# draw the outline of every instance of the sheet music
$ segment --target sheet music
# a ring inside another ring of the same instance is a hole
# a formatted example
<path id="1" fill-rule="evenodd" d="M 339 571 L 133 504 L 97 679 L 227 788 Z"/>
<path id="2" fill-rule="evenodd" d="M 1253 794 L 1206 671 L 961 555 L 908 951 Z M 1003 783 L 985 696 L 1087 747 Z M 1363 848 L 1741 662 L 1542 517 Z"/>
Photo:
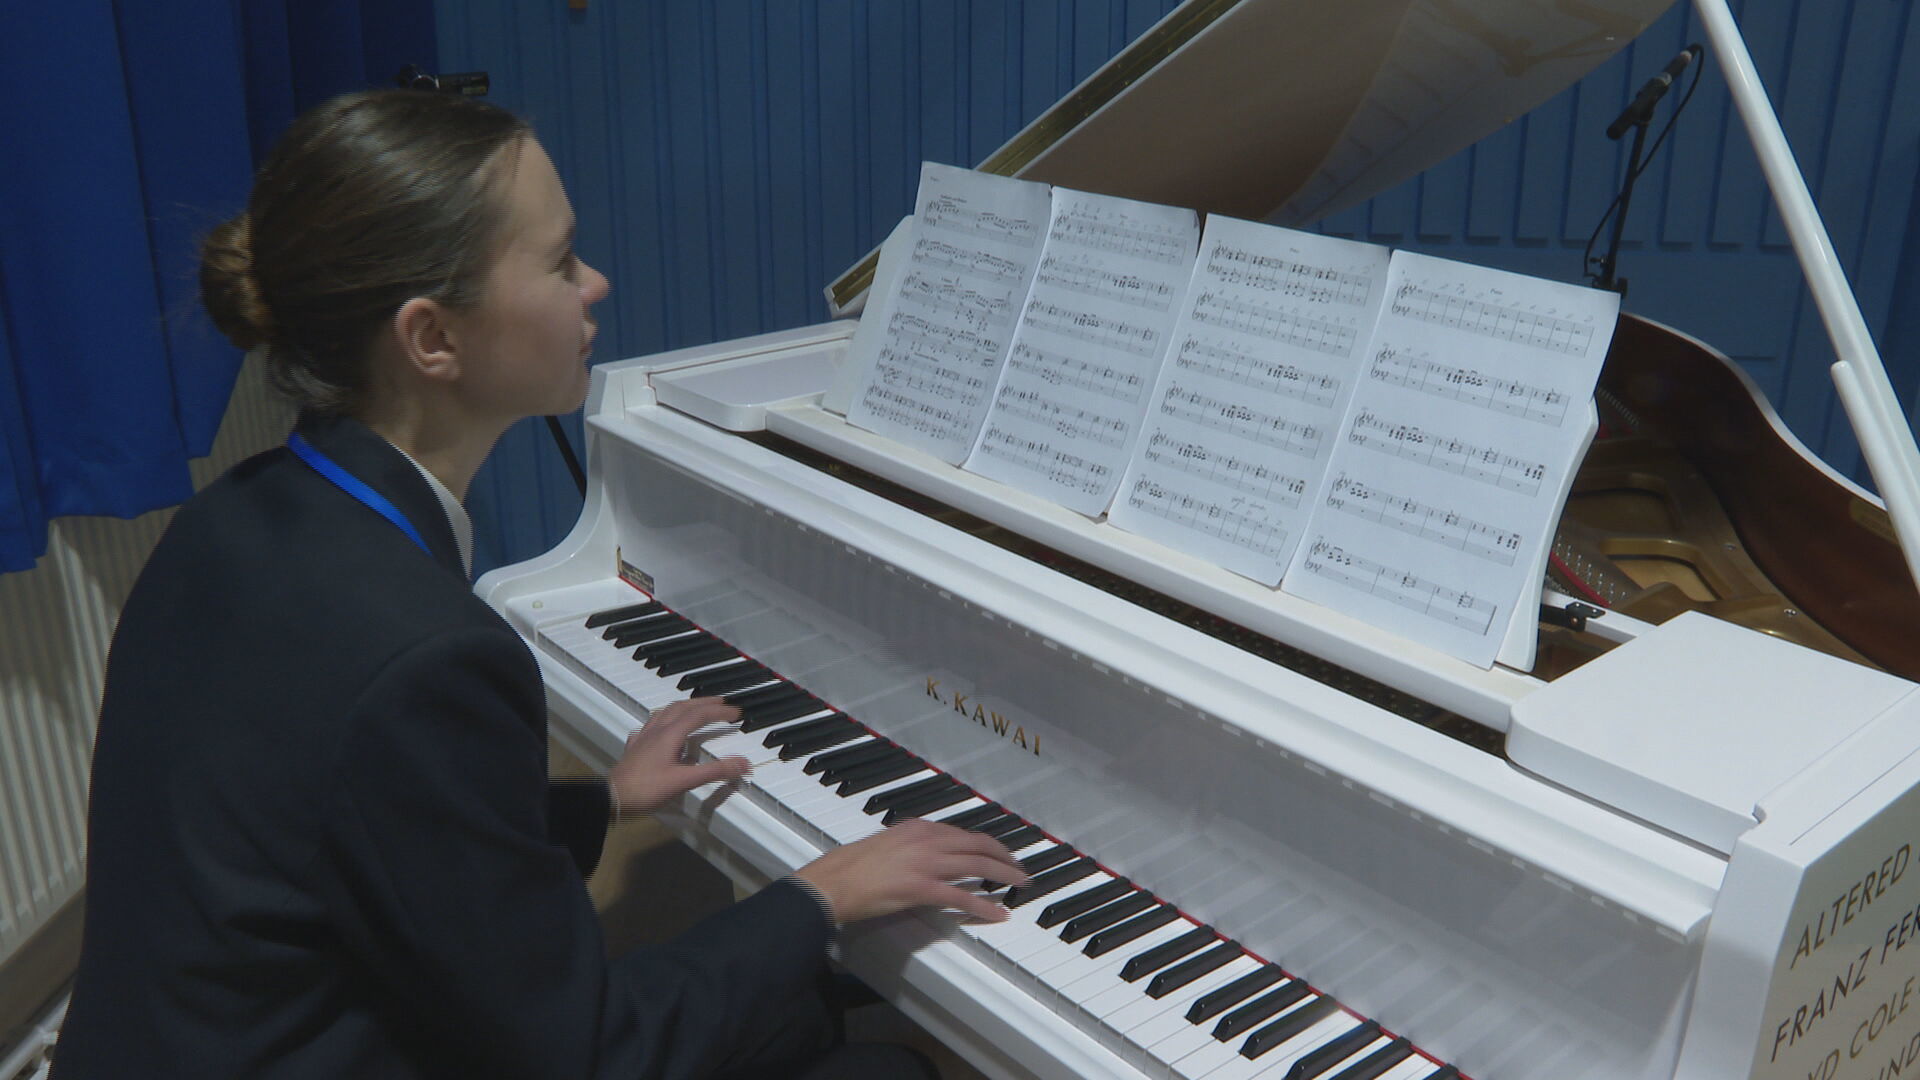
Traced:
<path id="1" fill-rule="evenodd" d="M 898 283 L 879 313 L 869 312 L 864 319 L 881 318 L 884 332 L 864 343 L 874 354 L 853 357 L 863 376 L 846 416 L 851 423 L 919 448 L 958 465 L 970 451 L 996 384 L 1016 319 L 1038 264 L 1049 210 L 1049 189 L 1044 185 L 923 162 L 911 247 Z"/>
<path id="2" fill-rule="evenodd" d="M 1618 295 L 1399 251 L 1387 276 L 1387 299 L 1329 464 L 1327 484 L 1318 498 L 1282 585 L 1287 592 L 1336 608 L 1488 668 L 1497 656 L 1575 470 L 1592 432 L 1588 405 L 1618 314 Z"/>
<path id="3" fill-rule="evenodd" d="M 1300 536 L 1355 381 L 1359 355 L 1371 334 L 1384 290 L 1390 252 L 1383 247 L 1210 215 L 1183 308 L 1109 521 L 1269 585 L 1278 582 Z"/>
<path id="4" fill-rule="evenodd" d="M 1055 187 L 1047 236 L 1034 281 L 1010 344 L 1007 361 L 966 468 L 1094 517 L 1106 509 L 1116 490 L 1186 288 L 1199 232 L 1197 215 L 1191 211 Z"/>

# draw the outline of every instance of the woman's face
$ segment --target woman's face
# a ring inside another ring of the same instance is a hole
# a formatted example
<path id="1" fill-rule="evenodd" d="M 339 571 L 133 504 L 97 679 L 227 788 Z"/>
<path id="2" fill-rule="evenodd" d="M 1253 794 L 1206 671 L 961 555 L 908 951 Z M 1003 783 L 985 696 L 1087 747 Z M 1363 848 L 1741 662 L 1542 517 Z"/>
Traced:
<path id="1" fill-rule="evenodd" d="M 597 327 L 589 309 L 609 293 L 608 279 L 579 259 L 573 249 L 575 216 L 551 159 L 531 136 L 502 149 L 496 162 L 505 209 L 499 254 L 489 273 L 479 306 L 465 313 L 466 333 L 461 383 L 477 411 L 507 419 L 569 412 L 581 406 L 587 389 L 587 359 Z"/>

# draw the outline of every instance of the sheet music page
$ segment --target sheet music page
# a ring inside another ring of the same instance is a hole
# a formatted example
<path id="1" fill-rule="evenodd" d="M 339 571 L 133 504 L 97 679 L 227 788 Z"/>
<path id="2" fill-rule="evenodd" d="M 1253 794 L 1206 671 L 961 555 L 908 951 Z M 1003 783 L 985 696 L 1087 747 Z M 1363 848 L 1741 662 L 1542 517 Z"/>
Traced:
<path id="1" fill-rule="evenodd" d="M 1118 486 L 1190 274 L 1200 230 L 1196 212 L 1055 187 L 1047 235 L 1034 281 L 1011 340 L 1007 361 L 966 468 L 1094 517 L 1105 510 Z"/>
<path id="2" fill-rule="evenodd" d="M 1379 311 L 1391 254 L 1388 248 L 1219 216 L 1209 216 L 1185 301 L 1109 521 L 1271 586 L 1277 583 L 1295 547 L 1356 379 L 1358 362 Z"/>
<path id="3" fill-rule="evenodd" d="M 1617 319 L 1618 295 L 1401 251 L 1393 256 L 1383 311 L 1328 468 L 1327 479 L 1282 585 L 1284 590 L 1385 627 L 1484 667 L 1492 666 L 1512 619 L 1536 613 L 1514 611 L 1539 548 L 1545 545 L 1590 432 L 1588 404 Z"/>
<path id="4" fill-rule="evenodd" d="M 1039 259 L 1050 203 L 1048 186 L 932 163 L 923 163 L 914 224 L 914 240 L 897 288 L 886 304 L 884 335 L 847 414 L 848 422 L 924 450 L 956 466 L 967 458 L 997 382 L 1010 337 Z"/>

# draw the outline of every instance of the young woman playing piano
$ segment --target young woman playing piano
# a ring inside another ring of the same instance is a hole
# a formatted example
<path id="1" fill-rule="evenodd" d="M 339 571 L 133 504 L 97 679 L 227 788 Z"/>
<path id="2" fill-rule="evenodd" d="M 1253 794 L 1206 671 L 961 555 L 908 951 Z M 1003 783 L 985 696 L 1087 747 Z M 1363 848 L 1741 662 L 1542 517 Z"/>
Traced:
<path id="1" fill-rule="evenodd" d="M 245 461 L 180 509 L 128 599 L 113 644 L 94 760 L 85 949 L 54 1073 L 60 1077 L 743 1077 L 924 1075 L 925 1063 L 897 1048 L 832 1048 L 818 990 L 834 925 L 928 903 L 1001 918 L 1000 907 L 952 882 L 1025 877 L 995 840 L 915 821 L 830 853 L 667 944 L 608 960 L 584 886 L 611 814 L 651 809 L 705 782 L 744 775 L 745 760 L 689 765 L 683 755 L 692 730 L 737 714 L 715 698 L 664 708 L 631 741 L 606 783 L 547 784 L 544 699 L 535 661 L 515 633 L 469 591 L 470 525 L 459 500 L 494 442 L 515 419 L 578 408 L 605 278 L 572 251 L 573 214 L 550 159 L 522 122 L 500 109 L 454 96 L 396 90 L 345 97 L 300 118 L 261 168 L 246 213 L 216 230 L 203 251 L 202 285 L 213 319 L 239 347 L 265 346 L 277 379 L 304 410 L 290 444 Z"/>

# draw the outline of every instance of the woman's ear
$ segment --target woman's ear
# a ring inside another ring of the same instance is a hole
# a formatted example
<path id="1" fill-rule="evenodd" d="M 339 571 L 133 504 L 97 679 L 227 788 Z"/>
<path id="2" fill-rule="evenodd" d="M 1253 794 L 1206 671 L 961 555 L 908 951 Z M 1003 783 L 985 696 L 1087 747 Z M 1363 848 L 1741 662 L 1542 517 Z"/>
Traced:
<path id="1" fill-rule="evenodd" d="M 443 305 L 428 298 L 416 297 L 403 304 L 394 315 L 393 328 L 398 346 L 409 367 L 429 379 L 451 381 L 459 377 L 460 359 L 452 312 Z"/>

